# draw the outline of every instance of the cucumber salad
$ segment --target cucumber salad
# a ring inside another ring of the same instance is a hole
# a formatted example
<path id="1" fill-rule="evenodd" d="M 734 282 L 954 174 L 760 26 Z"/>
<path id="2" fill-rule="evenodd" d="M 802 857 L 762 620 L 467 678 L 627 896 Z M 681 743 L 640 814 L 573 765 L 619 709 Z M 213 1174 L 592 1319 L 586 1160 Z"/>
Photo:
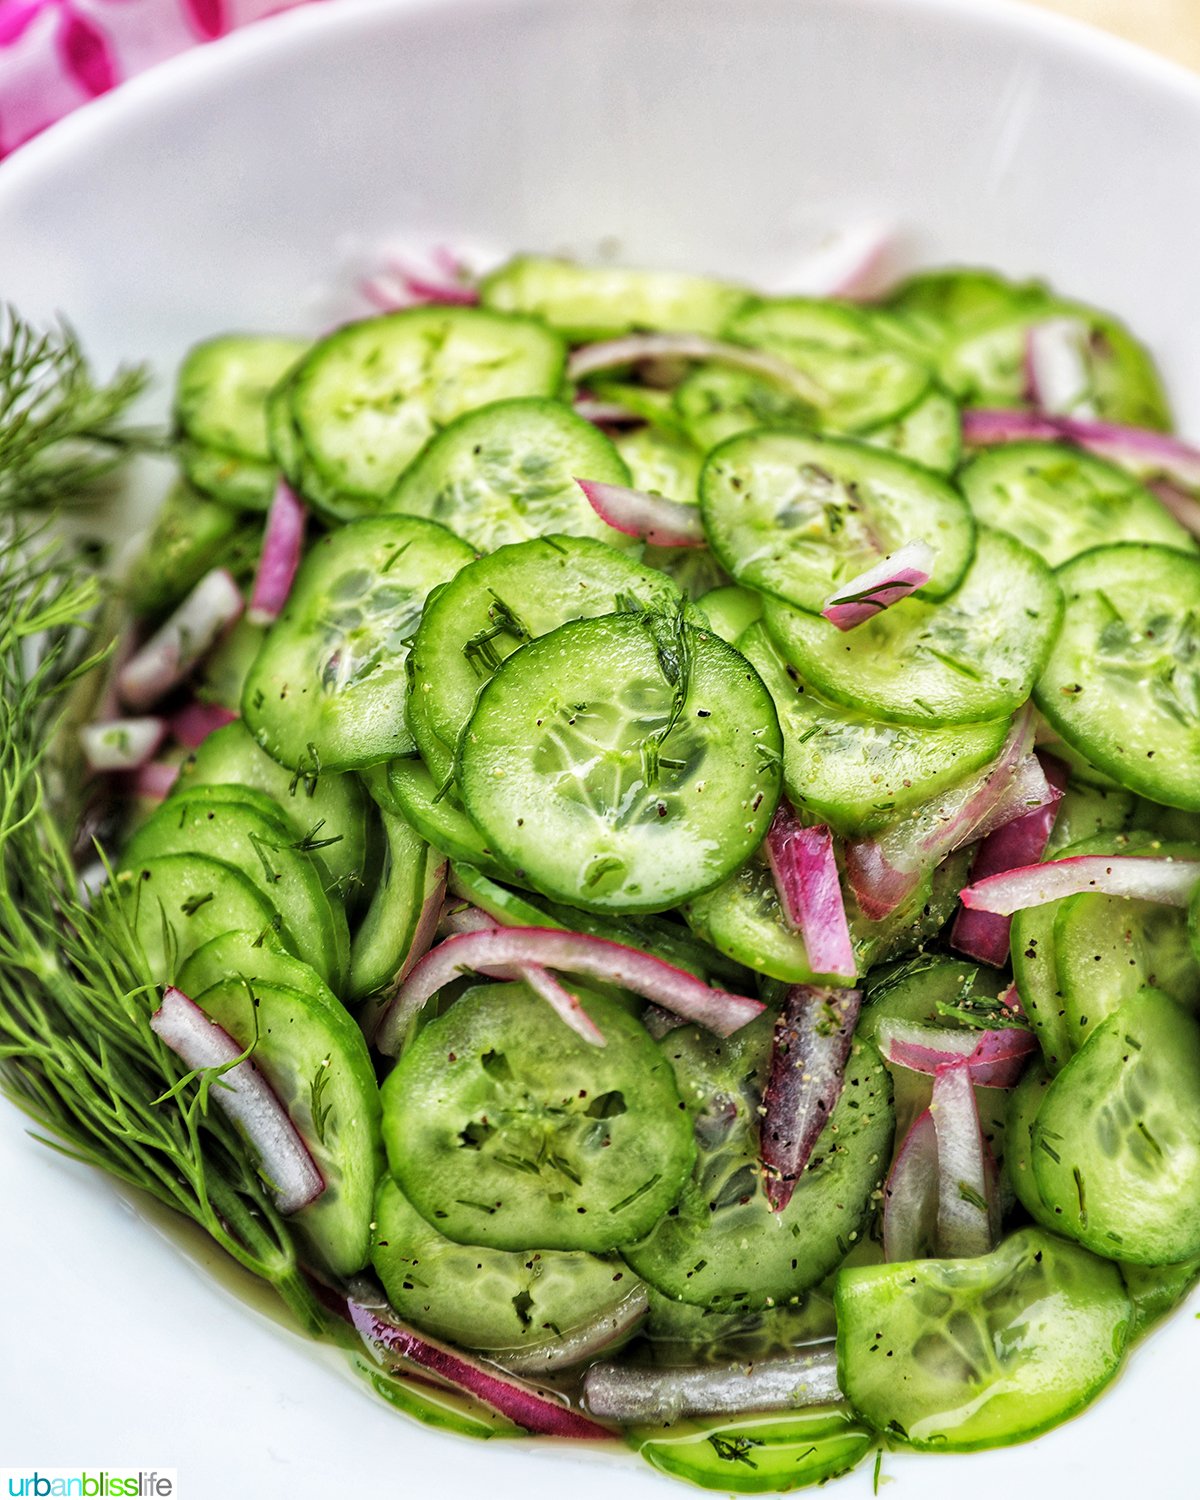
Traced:
<path id="1" fill-rule="evenodd" d="M 1183 1299 L 1200 1271 L 1200 455 L 1176 437 L 1153 357 L 1112 314 L 986 270 L 926 271 L 879 297 L 771 295 L 706 277 L 521 256 L 478 278 L 442 254 L 426 274 L 396 267 L 366 287 L 378 310 L 315 339 L 225 331 L 189 350 L 177 374 L 169 451 L 179 473 L 134 563 L 110 594 L 29 533 L 8 548 L 1 905 L 0 1066 L 6 1091 L 69 1149 L 195 1218 L 399 1410 L 460 1434 L 622 1442 L 663 1473 L 724 1492 L 777 1492 L 824 1481 L 887 1449 L 975 1450 L 1029 1439 L 1080 1411 L 1115 1377 L 1135 1340 Z M 102 389 L 112 410 L 43 434 L 43 443 L 128 441 L 105 427 L 131 392 Z"/>

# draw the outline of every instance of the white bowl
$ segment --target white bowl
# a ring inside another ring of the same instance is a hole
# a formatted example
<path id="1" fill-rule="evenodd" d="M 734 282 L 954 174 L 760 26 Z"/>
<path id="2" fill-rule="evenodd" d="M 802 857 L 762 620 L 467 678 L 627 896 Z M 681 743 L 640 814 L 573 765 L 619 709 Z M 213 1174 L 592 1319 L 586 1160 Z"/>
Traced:
<path id="1" fill-rule="evenodd" d="M 1036 11 L 953 0 L 496 0 L 346 0 L 296 11 L 163 66 L 66 120 L 0 166 L 0 293 L 33 317 L 67 313 L 100 364 L 148 356 L 165 375 L 191 340 L 229 326 L 314 328 L 324 314 L 318 302 L 348 245 L 403 237 L 600 254 L 774 281 L 826 230 L 871 216 L 900 223 L 907 263 L 989 262 L 1015 273 L 1038 274 L 1126 316 L 1160 355 L 1182 424 L 1200 432 L 1200 203 L 1193 190 L 1200 144 L 1200 81 L 1147 55 Z M 313 1496 L 383 1489 L 442 1500 L 509 1497 L 667 1496 L 669 1483 L 627 1459 L 542 1445 L 472 1444 L 413 1426 L 337 1377 L 329 1363 L 248 1313 L 126 1212 L 108 1187 L 27 1141 L 15 1113 L 0 1113 L 0 1178 L 9 1190 L 0 1273 L 5 1356 L 0 1373 L 0 1465 L 178 1468 L 182 1496 Z M 1150 1491 L 1160 1500 L 1194 1494 L 1195 1323 L 1185 1310 L 1135 1354 L 1127 1371 L 1087 1414 L 1031 1445 L 970 1457 L 886 1455 L 882 1472 L 921 1500 L 1047 1495 L 1078 1483 L 1096 1500 Z M 842 1484 L 845 1494 L 867 1494 L 870 1464 Z"/>

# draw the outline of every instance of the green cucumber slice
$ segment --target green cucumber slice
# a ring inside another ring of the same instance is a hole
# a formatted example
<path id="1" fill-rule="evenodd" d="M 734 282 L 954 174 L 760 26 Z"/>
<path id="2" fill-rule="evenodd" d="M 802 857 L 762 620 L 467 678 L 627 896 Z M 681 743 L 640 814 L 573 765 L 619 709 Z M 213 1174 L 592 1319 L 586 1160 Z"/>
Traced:
<path id="1" fill-rule="evenodd" d="M 1200 1256 L 1178 1264 L 1159 1267 L 1121 1265 L 1122 1277 L 1133 1306 L 1133 1320 L 1130 1337 L 1132 1342 L 1164 1318 L 1180 1304 L 1200 1279 Z"/>
<path id="2" fill-rule="evenodd" d="M 239 710 L 245 681 L 265 638 L 265 628 L 251 623 L 243 616 L 206 657 L 198 669 L 195 687 L 195 697 L 199 702 L 224 708 L 236 714 Z"/>
<path id="3" fill-rule="evenodd" d="M 762 842 L 779 796 L 781 743 L 774 708 L 761 680 L 741 655 L 717 637 L 686 624 L 677 616 L 623 614 L 571 622 L 523 647 L 484 685 L 459 749 L 459 785 L 467 811 L 503 864 L 522 882 L 585 910 L 664 911 L 719 883 Z"/>
<path id="4" fill-rule="evenodd" d="M 374 1187 L 381 1165 L 379 1092 L 363 1035 L 344 1009 L 318 989 L 296 989 L 259 980 L 249 984 L 233 977 L 213 986 L 196 997 L 196 1003 L 246 1049 L 253 1044 L 253 1057 L 307 1145 L 325 1181 L 325 1191 L 293 1220 L 331 1271 L 344 1276 L 363 1268 L 369 1258 Z"/>
<path id="5" fill-rule="evenodd" d="M 408 954 L 434 871 L 444 866 L 444 861 L 430 856 L 428 845 L 405 819 L 381 810 L 386 846 L 385 860 L 363 921 L 353 936 L 350 958 L 348 995 L 356 1003 L 395 985 L 401 965 Z"/>
<path id="6" fill-rule="evenodd" d="M 762 598 L 757 592 L 732 584 L 715 588 L 703 594 L 696 602 L 707 621 L 710 630 L 731 645 L 737 645 L 740 637 L 762 616 Z"/>
<path id="7" fill-rule="evenodd" d="M 1156 802 L 1200 812 L 1200 557 L 1145 543 L 1125 543 L 1096 548 L 1072 560 L 1057 573 L 1066 601 L 1062 628 L 1033 694 L 1038 707 L 1063 740 L 1126 787 Z"/>
<path id="8" fill-rule="evenodd" d="M 123 590 L 131 608 L 138 614 L 160 614 L 175 605 L 214 567 L 225 566 L 237 576 L 252 570 L 261 538 L 257 529 L 246 528 L 232 508 L 208 498 L 180 479 L 165 496 L 139 558 L 124 581 Z"/>
<path id="9" fill-rule="evenodd" d="M 293 487 L 326 515 L 343 520 L 376 513 L 387 501 L 398 480 L 429 439 L 466 412 L 492 402 L 520 396 L 555 396 L 562 385 L 566 350 L 561 338 L 540 322 L 472 307 L 429 306 L 405 310 L 341 327 L 317 344 L 281 385 L 269 421 L 274 453 Z"/>
<path id="10" fill-rule="evenodd" d="M 595 1047 L 567 1031 L 541 999 L 516 983 L 473 988 L 419 1033 L 384 1084 L 384 1136 L 393 1175 L 408 1199 L 442 1233 L 460 1242 L 504 1250 L 548 1249 L 605 1252 L 645 1232 L 674 1202 L 693 1161 L 694 1143 L 670 1067 L 641 1025 L 618 1005 L 576 987 L 582 1003 L 605 1037 L 605 1047 Z"/>
<path id="11" fill-rule="evenodd" d="M 242 717 L 260 747 L 280 763 L 306 775 L 369 766 L 414 748 L 405 719 L 406 659 L 428 593 L 475 557 L 468 545 L 434 522 L 392 515 L 345 526 L 320 538 L 302 563 L 286 607 L 272 627 L 248 675 L 242 699 Z"/>
<path id="12" fill-rule="evenodd" d="M 1042 1062 L 1033 1062 L 1011 1095 L 1008 1108 L 1006 1136 L 1008 1151 L 1005 1164 L 1009 1181 L 1018 1201 L 1038 1224 L 1052 1232 L 1058 1231 L 1057 1217 L 1042 1199 L 1034 1174 L 1032 1130 L 1043 1100 L 1053 1081 L 1053 1077 Z"/>
<path id="13" fill-rule="evenodd" d="M 818 1283 L 844 1258 L 863 1231 L 890 1156 L 893 1124 L 890 1084 L 876 1049 L 857 1040 L 846 1068 L 844 1089 L 787 1209 L 776 1215 L 764 1195 L 758 1144 L 759 1116 L 775 1017 L 769 1011 L 724 1041 L 691 1026 L 670 1032 L 661 1044 L 675 1071 L 698 1145 L 695 1169 L 676 1206 L 644 1240 L 624 1247 L 623 1256 L 644 1280 L 671 1298 L 724 1311 L 787 1303 Z"/>
<path id="14" fill-rule="evenodd" d="M 856 1410 L 879 1431 L 921 1450 L 968 1451 L 1024 1441 L 1080 1411 L 1116 1373 L 1125 1347 L 1132 1310 L 1117 1267 L 1039 1229 L 1026 1229 L 1008 1237 L 990 1254 L 972 1259 L 920 1261 L 844 1270 L 837 1280 L 839 1384 Z"/>
<path id="15" fill-rule="evenodd" d="M 630 472 L 609 438 L 559 400 L 527 398 L 496 402 L 465 413 L 435 436 L 406 470 L 384 503 L 383 510 L 428 518 L 447 527 L 483 553 L 550 533 L 593 537 L 615 548 L 633 549 L 637 541 L 603 522 L 575 481 L 577 477 L 628 486 Z"/>
<path id="16" fill-rule="evenodd" d="M 886 423 L 863 430 L 859 435 L 864 442 L 887 449 L 904 458 L 945 475 L 952 475 L 958 466 L 962 450 L 962 433 L 959 407 L 952 397 L 939 387 L 931 386 L 911 408 Z"/>
<path id="17" fill-rule="evenodd" d="M 1057 902 L 1019 911 L 1013 917 L 1010 929 L 1010 951 L 1015 981 L 1023 1007 L 1038 1038 L 1046 1066 L 1053 1075 L 1064 1065 L 1074 1050 L 1071 1031 L 1066 1018 L 1065 1000 L 1060 988 L 1054 946 L 1054 930 Z"/>
<path id="18" fill-rule="evenodd" d="M 187 481 L 195 490 L 236 511 L 266 511 L 279 481 L 279 471 L 275 465 L 215 449 L 201 446 L 183 438 L 176 442 L 174 450 Z"/>
<path id="19" fill-rule="evenodd" d="M 1099 1254 L 1149 1266 L 1177 1262 L 1200 1254 L 1200 1026 L 1166 995 L 1146 988 L 1095 1027 L 1080 1050 L 1059 1073 L 1042 1101 L 1032 1131 L 1034 1173 L 1039 1193 L 1057 1219 L 1059 1230 Z"/>
<path id="20" fill-rule="evenodd" d="M 467 565 L 429 601 L 418 629 L 411 656 L 413 698 L 421 705 L 412 727 L 422 724 L 419 745 L 424 750 L 429 731 L 450 748 L 457 745 L 483 685 L 518 647 L 572 620 L 610 614 L 623 609 L 669 611 L 680 604 L 679 590 L 661 574 L 591 538 L 552 536 L 511 545 Z"/>
<path id="21" fill-rule="evenodd" d="M 1135 798 L 1121 788 L 1108 788 L 1093 786 L 1073 776 L 1060 803 L 1047 849 L 1047 858 L 1073 844 L 1105 834 L 1114 835 L 1129 827 L 1133 819 Z"/>
<path id="22" fill-rule="evenodd" d="M 367 784 L 381 807 L 395 811 L 405 818 L 427 843 L 457 861 L 491 870 L 495 868 L 495 859 L 482 834 L 458 802 L 453 791 L 435 784 L 427 768 L 417 760 L 394 760 L 385 767 L 372 768 Z"/>
<path id="23" fill-rule="evenodd" d="M 920 334 L 921 342 L 936 347 L 950 340 L 956 335 L 1024 309 L 1041 307 L 1050 299 L 1046 287 L 1038 281 L 1016 282 L 988 268 L 952 267 L 916 273 L 900 284 L 887 299 L 887 308 Z"/>
<path id="24" fill-rule="evenodd" d="M 914 595 L 846 633 L 825 620 L 769 598 L 763 621 L 782 656 L 823 695 L 856 710 L 893 722 L 932 726 L 981 722 L 1010 715 L 1025 701 L 1051 653 L 1062 614 L 1062 597 L 1054 576 L 1037 556 L 1005 534 L 980 528 L 974 560 L 955 593 L 935 605 Z"/>
<path id="25" fill-rule="evenodd" d="M 670 271 L 584 266 L 565 260 L 523 254 L 484 277 L 480 289 L 483 305 L 500 311 L 531 314 L 558 330 L 574 343 L 606 338 L 629 332 L 653 330 L 715 334 L 749 293 L 736 286 L 700 276 Z"/>
<path id="26" fill-rule="evenodd" d="M 574 1329 L 613 1310 L 639 1283 L 622 1263 L 584 1253 L 548 1250 L 508 1251 L 461 1244 L 445 1237 L 413 1208 L 394 1181 L 386 1175 L 380 1182 L 375 1203 L 372 1260 L 393 1309 L 403 1318 L 430 1333 L 466 1347 L 501 1354 L 525 1353 L 555 1343 Z"/>
<path id="27" fill-rule="evenodd" d="M 1009 720 L 931 728 L 890 723 L 824 700 L 779 656 L 763 624 L 754 624 L 739 640 L 738 647 L 762 677 L 778 712 L 784 743 L 783 779 L 790 800 L 846 836 L 859 835 L 878 829 L 985 766 L 997 756 L 1009 729 Z"/>
<path id="28" fill-rule="evenodd" d="M 1130 473 L 1078 449 L 1049 441 L 1006 444 L 976 456 L 960 473 L 958 482 L 980 523 L 1009 533 L 1055 568 L 1089 548 L 1118 542 L 1141 541 L 1162 544 L 1195 553 L 1195 542 L 1154 495 Z"/>
<path id="29" fill-rule="evenodd" d="M 976 530 L 965 500 L 940 477 L 898 457 L 856 441 L 816 437 L 790 431 L 755 431 L 730 439 L 710 453 L 700 477 L 701 510 L 711 547 L 735 580 L 817 615 L 836 586 L 856 576 L 906 541 L 923 539 L 935 550 L 934 572 L 921 594 L 928 599 L 941 599 L 958 585 L 971 559 Z"/>
<path id="30" fill-rule="evenodd" d="M 272 928 L 255 931 L 232 930 L 214 937 L 192 952 L 180 968 L 175 983 L 188 996 L 198 996 L 215 985 L 240 978 L 252 986 L 261 982 L 301 991 L 316 991 L 331 1005 L 339 1002 L 312 966 L 288 953 L 279 934 Z"/>
<path id="31" fill-rule="evenodd" d="M 740 369 L 718 364 L 700 365 L 687 374 L 671 392 L 671 421 L 696 448 L 705 453 L 732 437 L 755 429 L 781 427 L 816 430 L 821 426 L 817 408 L 787 386 Z"/>
<path id="32" fill-rule="evenodd" d="M 687 440 L 668 431 L 648 424 L 617 436 L 614 441 L 618 452 L 628 468 L 633 487 L 646 492 L 662 495 L 683 504 L 698 504 L 698 487 L 704 454 Z"/>

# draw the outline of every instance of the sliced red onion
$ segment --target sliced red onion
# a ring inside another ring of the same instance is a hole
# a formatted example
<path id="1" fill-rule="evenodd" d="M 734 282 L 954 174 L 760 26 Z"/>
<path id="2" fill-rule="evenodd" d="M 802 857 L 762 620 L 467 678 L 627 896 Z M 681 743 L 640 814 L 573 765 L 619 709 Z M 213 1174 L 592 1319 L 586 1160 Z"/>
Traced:
<path id="1" fill-rule="evenodd" d="M 964 408 L 961 415 L 963 439 L 970 446 L 987 446 L 1009 442 L 1061 440 L 1064 436 L 1061 420 L 1042 413 L 1017 408 L 983 409 Z"/>
<path id="2" fill-rule="evenodd" d="M 805 257 L 790 267 L 785 276 L 780 279 L 781 295 L 852 298 L 875 294 L 880 290 L 881 272 L 895 239 L 894 227 L 880 221 L 865 221 L 835 231 Z"/>
<path id="3" fill-rule="evenodd" d="M 132 796 L 149 801 L 161 801 L 169 795 L 177 780 L 181 769 L 176 762 L 152 761 L 134 770 L 127 784 L 127 789 Z"/>
<path id="4" fill-rule="evenodd" d="M 1080 319 L 1068 316 L 1059 316 L 1035 322 L 1027 329 L 1025 356 L 1027 383 L 1026 396 L 1041 413 L 1091 418 L 1096 414 L 1091 397 L 1092 379 L 1089 356 L 1091 334 L 1088 325 Z"/>
<path id="5" fill-rule="evenodd" d="M 324 1180 L 306 1145 L 271 1086 L 251 1059 L 243 1057 L 244 1049 L 187 996 L 170 985 L 165 990 L 160 1008 L 149 1018 L 152 1031 L 193 1070 L 225 1068 L 210 1096 L 242 1129 L 258 1155 L 261 1173 L 273 1188 L 280 1213 L 293 1214 L 316 1200 L 325 1188 Z"/>
<path id="6" fill-rule="evenodd" d="M 635 413 L 615 402 L 601 400 L 582 392 L 576 395 L 573 405 L 576 414 L 595 425 L 604 426 L 621 426 L 629 424 L 640 424 L 643 419 Z"/>
<path id="7" fill-rule="evenodd" d="M 402 983 L 432 946 L 437 934 L 445 899 L 449 864 L 445 858 L 438 860 L 430 850 L 430 861 L 426 873 L 423 904 L 416 923 L 409 949 L 399 971 L 398 978 Z"/>
<path id="8" fill-rule="evenodd" d="M 1200 499 L 1169 482 L 1163 481 L 1151 481 L 1148 486 L 1165 508 L 1179 524 L 1193 536 L 1200 539 Z"/>
<path id="9" fill-rule="evenodd" d="M 830 398 L 811 378 L 786 361 L 767 352 L 698 335 L 683 333 L 631 334 L 622 338 L 581 346 L 570 355 L 567 366 L 568 378 L 577 382 L 600 372 L 653 360 L 674 359 L 709 361 L 739 368 L 790 388 L 805 401 L 816 406 L 825 406 Z"/>
<path id="10" fill-rule="evenodd" d="M 193 701 L 172 716 L 170 723 L 171 734 L 176 743 L 188 749 L 197 748 L 213 732 L 237 720 L 237 714 L 221 705 Z"/>
<path id="11" fill-rule="evenodd" d="M 595 512 L 607 525 L 624 534 L 641 538 L 655 546 L 676 547 L 704 546 L 706 540 L 698 507 L 681 503 L 661 496 L 613 484 L 576 478 L 575 482 L 583 492 Z"/>
<path id="12" fill-rule="evenodd" d="M 942 1066 L 935 1071 L 931 1107 L 937 1142 L 938 1182 L 938 1254 L 950 1258 L 984 1255 L 993 1248 L 991 1199 L 993 1186 L 986 1162 L 988 1150 L 981 1131 L 975 1094 L 966 1062 L 962 1060 Z"/>
<path id="13" fill-rule="evenodd" d="M 382 313 L 409 307 L 425 305 L 476 305 L 480 299 L 479 289 L 466 280 L 466 266 L 445 246 L 434 246 L 427 252 L 428 268 L 395 256 L 388 260 L 383 271 L 360 281 L 359 288 L 363 296 Z"/>
<path id="14" fill-rule="evenodd" d="M 906 597 L 928 582 L 934 565 L 935 552 L 924 540 L 914 540 L 904 544 L 873 566 L 849 581 L 826 600 L 822 615 L 842 631 L 849 631 Z"/>
<path id="15" fill-rule="evenodd" d="M 971 882 L 1039 862 L 1045 852 L 1057 815 L 1059 803 L 1068 783 L 1069 773 L 1064 764 L 1048 754 L 1039 758 L 1053 797 L 1034 811 L 1013 819 L 985 837 L 978 846 L 971 869 Z M 1001 968 L 1009 961 L 1010 918 L 963 907 L 958 911 L 950 936 L 950 946 L 977 961 Z"/>
<path id="16" fill-rule="evenodd" d="M 894 1160 L 885 1185 L 882 1221 L 884 1258 L 888 1263 L 928 1258 L 937 1252 L 939 1181 L 936 1129 L 931 1111 L 925 1110 L 914 1120 Z"/>
<path id="17" fill-rule="evenodd" d="M 88 767 L 95 772 L 134 770 L 145 765 L 157 751 L 166 734 L 166 723 L 161 717 L 114 719 L 84 726 L 78 732 Z"/>
<path id="18" fill-rule="evenodd" d="M 626 988 L 726 1037 L 756 1017 L 764 1007 L 759 1001 L 707 986 L 695 977 L 636 949 L 591 935 L 553 929 L 508 927 L 463 934 L 446 939 L 421 960 L 402 986 L 379 1031 L 378 1046 L 386 1053 L 394 1053 L 406 1034 L 411 1021 L 438 990 L 465 973 L 495 972 L 516 965 L 537 964 L 564 972 L 584 974 Z"/>
<path id="19" fill-rule="evenodd" d="M 593 1365 L 584 1378 L 584 1401 L 589 1410 L 602 1418 L 623 1422 L 669 1422 L 690 1414 L 714 1414 L 795 1409 L 840 1401 L 835 1343 L 829 1341 L 809 1345 L 790 1355 L 747 1363 L 716 1364 L 696 1367 L 661 1367 L 614 1363 Z"/>
<path id="20" fill-rule="evenodd" d="M 182 681 L 242 613 L 245 603 L 235 581 L 227 569 L 217 568 L 208 573 L 160 628 L 125 664 L 118 675 L 117 686 L 122 700 L 134 709 L 149 707 Z"/>
<path id="21" fill-rule="evenodd" d="M 774 1031 L 770 1071 L 764 1098 L 759 1151 L 765 1171 L 765 1192 L 774 1212 L 785 1210 L 822 1132 L 841 1095 L 845 1069 L 862 1000 L 861 991 L 798 985 L 790 987 Z"/>
<path id="22" fill-rule="evenodd" d="M 376 1356 L 384 1356 L 389 1363 L 399 1359 L 416 1365 L 457 1389 L 465 1391 L 528 1431 L 562 1438 L 581 1439 L 611 1438 L 611 1432 L 567 1406 L 562 1398 L 507 1375 L 494 1366 L 434 1340 L 385 1315 L 382 1310 L 348 1299 L 346 1304 L 351 1323 Z"/>
<path id="23" fill-rule="evenodd" d="M 860 908 L 869 920 L 880 921 L 913 895 L 926 871 L 934 868 L 957 849 L 1047 802 L 1052 796 L 1042 768 L 1030 749 L 1033 738 L 1033 714 L 1028 703 L 1018 714 L 995 762 L 873 837 L 849 842 L 846 847 L 846 870 Z"/>
<path id="24" fill-rule="evenodd" d="M 1157 856 L 1119 855 L 1085 855 L 1038 863 L 993 876 L 966 887 L 961 893 L 962 904 L 969 909 L 1009 916 L 1016 912 L 1085 892 L 1149 901 L 1186 908 L 1200 878 L 1200 861 Z"/>
<path id="25" fill-rule="evenodd" d="M 595 1357 L 627 1339 L 645 1318 L 649 1305 L 649 1298 L 645 1286 L 635 1286 L 614 1308 L 605 1311 L 584 1324 L 569 1330 L 549 1344 L 525 1350 L 492 1354 L 504 1369 L 518 1375 L 538 1375 L 568 1369 Z"/>
<path id="26" fill-rule="evenodd" d="M 306 523 L 306 510 L 300 499 L 286 482 L 280 480 L 267 513 L 262 548 L 247 617 L 251 624 L 265 626 L 273 622 L 285 606 L 302 556 Z"/>
<path id="27" fill-rule="evenodd" d="M 817 974 L 853 980 L 857 972 L 831 833 L 825 825 L 802 827 L 787 801 L 781 801 L 768 832 L 766 850 L 784 914 L 789 924 L 802 935 L 810 968 Z"/>
<path id="28" fill-rule="evenodd" d="M 965 1064 L 972 1085 L 1004 1089 L 1015 1087 L 1023 1074 L 1026 1062 L 1038 1045 L 1034 1034 L 1022 1027 L 1006 1027 L 984 1030 L 960 1030 L 890 1018 L 880 1024 L 879 1033 L 881 1051 L 887 1063 L 932 1076 L 938 1068 L 960 1062 Z"/>

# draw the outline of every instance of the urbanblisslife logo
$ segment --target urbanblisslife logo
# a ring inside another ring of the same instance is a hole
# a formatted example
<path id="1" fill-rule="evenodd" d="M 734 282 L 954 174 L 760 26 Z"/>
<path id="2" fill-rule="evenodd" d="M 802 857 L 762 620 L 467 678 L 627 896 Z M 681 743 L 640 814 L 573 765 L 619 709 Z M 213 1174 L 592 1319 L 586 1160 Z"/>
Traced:
<path id="1" fill-rule="evenodd" d="M 142 1500 L 177 1500 L 178 1494 L 176 1471 L 172 1469 L 131 1471 L 68 1469 L 9 1469 L 0 1469 L 0 1481 L 4 1482 L 0 1497 L 39 1497 L 92 1497 L 96 1500 L 114 1500 L 118 1497 L 138 1497 Z"/>

